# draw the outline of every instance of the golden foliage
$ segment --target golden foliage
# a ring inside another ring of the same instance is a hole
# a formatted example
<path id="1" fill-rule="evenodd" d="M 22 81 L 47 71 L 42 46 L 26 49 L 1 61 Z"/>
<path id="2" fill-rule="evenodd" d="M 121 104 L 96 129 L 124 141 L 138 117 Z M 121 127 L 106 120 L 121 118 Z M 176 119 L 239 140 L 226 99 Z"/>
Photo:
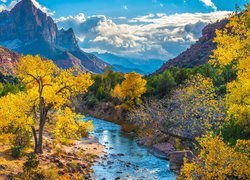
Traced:
<path id="1" fill-rule="evenodd" d="M 221 66 L 225 66 L 229 64 L 235 64 L 234 67 L 237 71 L 237 79 L 227 84 L 227 91 L 226 100 L 228 111 L 228 116 L 236 121 L 236 122 L 247 126 L 249 132 L 250 130 L 250 68 L 250 8 L 249 4 L 243 12 L 239 14 L 235 14 L 229 19 L 230 21 L 226 28 L 223 30 L 217 31 L 217 35 L 214 41 L 217 43 L 217 48 L 214 52 L 211 62 L 216 65 Z"/>
<path id="2" fill-rule="evenodd" d="M 170 127 L 172 126 L 181 133 L 189 134 L 193 137 L 199 136 L 203 134 L 210 129 L 215 129 L 219 127 L 223 123 L 225 115 L 224 116 L 223 106 L 224 104 L 215 93 L 215 90 L 212 82 L 210 78 L 206 78 L 199 74 L 188 79 L 185 84 L 174 91 L 172 97 L 168 100 L 167 105 L 169 112 L 166 118 L 167 118 L 166 125 L 170 122 Z"/>
<path id="3" fill-rule="evenodd" d="M 65 110 L 61 110 L 57 113 L 56 118 L 57 119 L 56 124 L 54 131 L 55 136 L 58 141 L 62 143 L 66 143 L 70 140 L 78 139 L 84 136 L 87 136 L 88 132 L 92 131 L 93 130 L 93 126 L 91 122 L 92 121 L 82 122 L 83 116 L 73 113 L 71 109 L 67 108 L 63 109 Z"/>
<path id="4" fill-rule="evenodd" d="M 91 80 L 91 75 L 88 73 L 79 73 L 76 75 L 73 74 L 76 73 L 73 68 L 72 69 L 64 70 L 60 69 L 51 61 L 46 60 L 42 60 L 39 56 L 32 56 L 28 55 L 20 59 L 17 65 L 18 76 L 24 84 L 25 84 L 29 94 L 29 96 L 38 106 L 40 99 L 38 98 L 43 97 L 47 105 L 48 104 L 52 104 L 54 108 L 58 109 L 62 106 L 70 103 L 70 98 L 78 94 L 87 92 L 87 88 L 93 84 L 93 80 Z"/>
<path id="5" fill-rule="evenodd" d="M 185 160 L 183 169 L 180 176 L 186 179 L 205 179 L 203 180 L 218 179 L 220 180 L 232 178 L 241 179 L 250 179 L 250 170 L 249 172 L 250 161 L 249 157 L 250 153 L 250 140 L 238 140 L 235 147 L 231 147 L 226 144 L 220 136 L 213 137 L 212 134 L 209 134 L 198 140 L 201 146 L 199 155 L 193 162 L 189 163 Z"/>
<path id="6" fill-rule="evenodd" d="M 64 107 L 71 107 L 71 98 L 81 93 L 87 92 L 89 86 L 93 84 L 90 73 L 82 73 L 77 71 L 73 68 L 65 70 L 59 68 L 51 61 L 42 59 L 38 56 L 33 56 L 29 55 L 21 58 L 17 65 L 17 74 L 19 78 L 26 87 L 26 92 L 22 92 L 15 95 L 10 94 L 0 99 L 0 131 L 1 135 L 11 132 L 11 133 L 15 133 L 15 129 L 26 128 L 31 132 L 31 126 L 34 133 L 34 128 L 38 127 L 39 133 L 43 132 L 44 125 L 48 122 L 49 116 L 54 117 L 53 114 L 58 114 L 57 118 L 53 118 L 54 122 L 50 122 L 56 125 L 55 131 L 56 137 L 72 138 L 77 139 L 88 130 L 92 128 L 91 123 L 82 124 L 81 122 L 75 122 L 80 118 L 69 109 Z M 42 138 L 39 134 L 39 143 L 41 145 Z M 13 130 L 6 132 L 6 126 Z M 63 134 L 60 137 L 58 134 L 59 132 Z M 33 134 L 36 138 L 37 135 Z"/>
<path id="7" fill-rule="evenodd" d="M 19 93 L 15 95 L 13 94 L 8 94 L 8 95 L 1 98 L 0 99 L 0 133 L 1 141 L 5 143 L 8 142 L 12 142 L 14 137 L 14 133 L 17 136 L 19 131 L 31 132 L 31 130 L 30 126 L 34 124 L 34 120 L 32 116 L 30 116 L 30 108 L 31 104 L 26 93 L 22 92 Z"/>
<path id="8" fill-rule="evenodd" d="M 146 80 L 143 79 L 142 76 L 136 73 L 132 72 L 133 73 L 125 74 L 124 76 L 125 80 L 120 84 L 116 85 L 114 89 L 111 93 L 111 94 L 113 97 L 117 97 L 118 99 L 123 100 L 127 98 L 132 101 L 138 98 L 139 99 L 146 91 Z"/>

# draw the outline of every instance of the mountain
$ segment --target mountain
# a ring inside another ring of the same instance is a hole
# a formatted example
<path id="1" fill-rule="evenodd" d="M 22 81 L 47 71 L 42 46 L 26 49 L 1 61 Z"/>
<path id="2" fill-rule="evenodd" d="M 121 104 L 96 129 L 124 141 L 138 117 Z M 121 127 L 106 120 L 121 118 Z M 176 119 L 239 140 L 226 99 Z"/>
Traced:
<path id="1" fill-rule="evenodd" d="M 101 73 L 109 65 L 100 59 L 93 55 L 88 53 L 86 53 L 79 48 L 78 43 L 72 28 L 65 30 L 63 29 L 59 30 L 53 19 L 39 9 L 33 4 L 32 0 L 22 0 L 10 11 L 4 11 L 0 13 L 0 45 L 4 46 L 19 53 L 26 54 L 39 54 L 44 57 L 54 60 L 56 64 L 60 67 L 65 68 L 71 67 L 75 65 L 79 66 L 83 71 L 90 71 L 96 73 Z"/>
<path id="2" fill-rule="evenodd" d="M 145 72 L 139 69 L 133 68 L 128 68 L 121 65 L 115 64 L 114 63 L 111 67 L 113 71 L 125 73 L 136 72 L 143 75 L 146 74 Z"/>
<path id="3" fill-rule="evenodd" d="M 210 56 L 212 52 L 216 47 L 216 45 L 213 41 L 216 35 L 216 29 L 223 29 L 229 21 L 225 19 L 215 23 L 205 26 L 203 30 L 202 31 L 202 35 L 199 39 L 198 41 L 185 51 L 176 57 L 176 58 L 168 60 L 165 64 L 164 63 L 158 71 L 157 69 L 157 72 L 161 72 L 173 66 L 177 67 L 186 68 L 192 68 L 192 67 L 201 65 L 209 61 L 209 56 Z"/>
<path id="4" fill-rule="evenodd" d="M 0 47 L 0 72 L 6 74 L 12 74 L 13 72 L 13 68 L 15 65 L 15 64 L 20 56 L 18 54 L 7 49 L 2 47 Z"/>
<path id="5" fill-rule="evenodd" d="M 144 60 L 142 59 L 129 58 L 117 56 L 113 54 L 107 53 L 99 54 L 101 53 L 95 53 L 96 56 L 102 59 L 106 62 L 114 67 L 114 70 L 126 73 L 127 72 L 135 71 L 136 72 L 142 74 L 149 74 L 155 71 L 161 67 L 164 62 L 163 60 L 153 59 Z"/>

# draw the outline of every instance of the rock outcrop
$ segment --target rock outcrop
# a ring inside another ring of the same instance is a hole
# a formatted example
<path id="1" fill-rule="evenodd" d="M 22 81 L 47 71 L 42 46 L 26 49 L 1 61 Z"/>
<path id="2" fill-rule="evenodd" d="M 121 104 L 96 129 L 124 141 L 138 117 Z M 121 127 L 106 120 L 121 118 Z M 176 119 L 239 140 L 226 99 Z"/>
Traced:
<path id="1" fill-rule="evenodd" d="M 15 64 L 18 60 L 19 56 L 20 58 L 19 54 L 16 53 L 5 48 L 1 47 L 0 48 L 0 72 L 6 74 L 11 74 L 15 73 L 13 72 Z"/>
<path id="2" fill-rule="evenodd" d="M 184 158 L 186 157 L 188 162 L 190 162 L 195 158 L 194 154 L 190 151 L 176 151 L 171 153 L 170 153 L 169 157 L 170 163 L 170 170 L 174 171 L 175 173 L 179 174 L 182 167 L 184 163 Z"/>
<path id="3" fill-rule="evenodd" d="M 212 53 L 212 51 L 216 48 L 216 44 L 213 41 L 216 35 L 216 30 L 219 29 L 223 29 L 226 25 L 228 22 L 227 18 L 218 22 L 211 24 L 207 25 L 202 31 L 202 35 L 199 39 L 198 41 L 185 51 L 176 57 L 176 58 L 168 60 L 157 72 L 161 72 L 171 67 L 190 68 L 194 67 L 195 66 L 199 66 L 209 61 L 209 57 Z"/>
<path id="4" fill-rule="evenodd" d="M 79 48 L 78 43 L 76 37 L 72 28 L 65 30 L 63 29 L 59 30 L 52 18 L 38 8 L 33 4 L 32 0 L 22 0 L 10 11 L 4 11 L 0 13 L 0 44 L 7 48 L 23 54 L 39 54 L 44 57 L 55 61 L 59 60 L 57 63 L 59 67 L 65 67 L 65 64 L 71 65 L 70 68 L 74 65 L 78 65 L 83 71 L 90 71 L 95 73 L 99 73 L 103 71 L 108 65 L 108 64 L 104 62 L 95 56 L 84 52 Z M 62 57 L 67 51 L 68 56 L 64 56 L 64 60 L 57 57 Z M 75 55 L 77 51 L 78 57 L 74 57 L 73 52 Z M 75 63 L 76 59 L 78 59 L 79 63 Z"/>
<path id="5" fill-rule="evenodd" d="M 175 149 L 172 144 L 168 143 L 159 143 L 161 144 L 157 144 L 153 146 L 150 150 L 150 153 L 157 157 L 163 159 L 167 159 L 168 161 L 170 157 L 170 153 L 171 153 L 175 151 Z"/>

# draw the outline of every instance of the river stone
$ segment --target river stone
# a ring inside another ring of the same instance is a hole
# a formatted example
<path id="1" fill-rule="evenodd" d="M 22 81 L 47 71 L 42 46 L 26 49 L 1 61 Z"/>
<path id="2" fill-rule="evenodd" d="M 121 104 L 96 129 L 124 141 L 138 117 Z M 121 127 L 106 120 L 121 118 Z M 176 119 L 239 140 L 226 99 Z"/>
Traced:
<path id="1" fill-rule="evenodd" d="M 193 153 L 191 152 L 193 151 L 178 151 L 170 153 L 169 159 L 170 161 L 170 170 L 174 171 L 175 173 L 179 174 L 180 170 L 184 163 L 184 157 L 186 157 L 188 162 L 191 162 L 195 157 Z"/>
<path id="2" fill-rule="evenodd" d="M 126 156 L 124 154 L 120 153 L 118 154 L 116 155 L 118 156 Z"/>
<path id="3" fill-rule="evenodd" d="M 169 154 L 175 151 L 175 149 L 172 144 L 168 143 L 158 143 L 160 144 L 156 144 L 148 151 L 151 153 L 155 156 L 159 158 L 165 159 L 169 160 Z"/>

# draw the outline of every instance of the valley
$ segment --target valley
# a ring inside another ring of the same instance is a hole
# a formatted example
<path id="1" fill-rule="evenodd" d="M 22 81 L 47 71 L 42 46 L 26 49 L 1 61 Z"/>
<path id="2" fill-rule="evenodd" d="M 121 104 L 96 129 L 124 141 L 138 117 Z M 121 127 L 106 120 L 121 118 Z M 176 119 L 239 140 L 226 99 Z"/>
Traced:
<path id="1" fill-rule="evenodd" d="M 131 180 L 216 179 L 249 179 L 250 131 L 250 47 L 250 4 L 245 2 L 235 7 L 230 4 L 221 6 L 220 2 L 205 1 L 173 3 L 145 2 L 148 6 L 143 6 L 141 2 L 133 2 L 134 8 L 111 0 L 109 5 L 114 8 L 121 7 L 115 11 L 106 7 L 104 2 L 51 2 L 44 2 L 44 6 L 39 0 L 8 1 L 0 1 L 0 179 L 54 180 L 61 179 Z M 103 15 L 93 15 L 98 11 Z M 140 14 L 153 11 L 147 15 Z"/>

